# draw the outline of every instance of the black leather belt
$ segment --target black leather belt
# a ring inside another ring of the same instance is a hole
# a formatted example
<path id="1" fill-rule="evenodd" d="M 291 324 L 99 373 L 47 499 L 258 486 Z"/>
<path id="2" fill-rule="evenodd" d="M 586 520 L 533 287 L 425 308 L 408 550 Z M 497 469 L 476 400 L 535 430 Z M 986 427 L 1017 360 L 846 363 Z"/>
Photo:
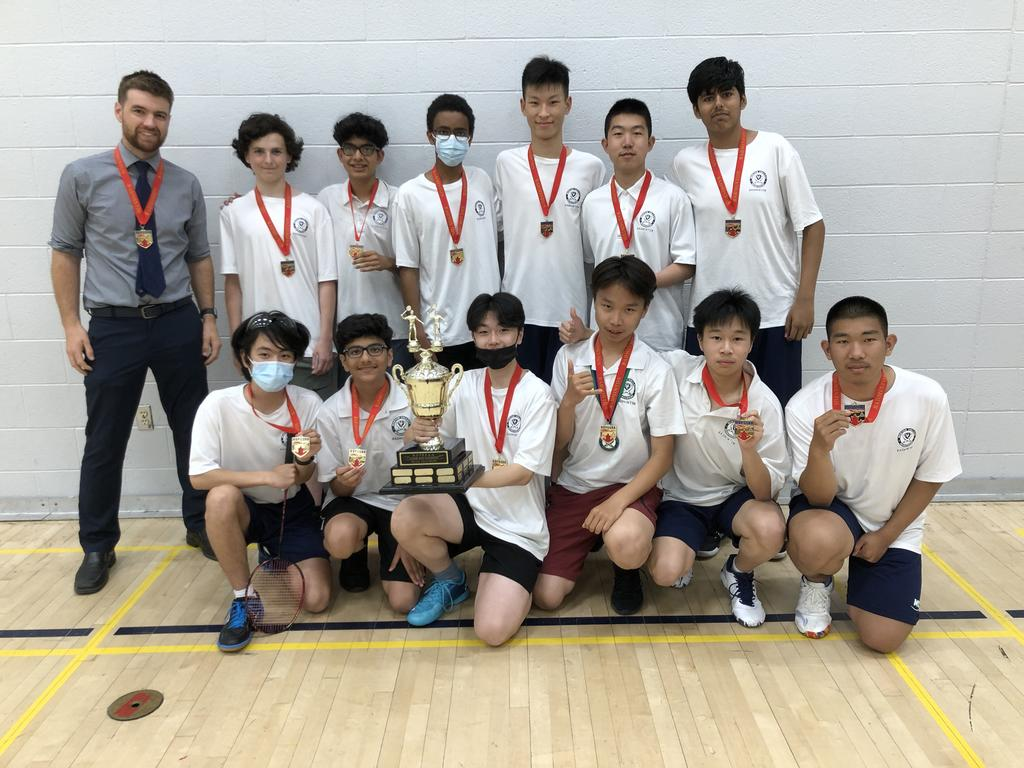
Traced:
<path id="1" fill-rule="evenodd" d="M 162 315 L 180 308 L 192 303 L 192 297 L 185 297 L 174 302 L 158 304 L 141 305 L 136 307 L 107 306 L 87 309 L 91 316 L 105 318 L 117 318 L 154 319 Z"/>

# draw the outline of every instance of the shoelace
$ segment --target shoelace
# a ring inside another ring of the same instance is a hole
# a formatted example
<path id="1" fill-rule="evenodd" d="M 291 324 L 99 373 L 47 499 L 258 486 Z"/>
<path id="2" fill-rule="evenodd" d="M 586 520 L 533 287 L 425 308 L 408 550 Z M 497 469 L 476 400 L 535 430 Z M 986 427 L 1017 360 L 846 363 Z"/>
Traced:
<path id="1" fill-rule="evenodd" d="M 233 600 L 229 610 L 228 625 L 234 627 L 243 626 L 247 621 L 247 616 L 245 607 L 241 600 Z"/>
<path id="2" fill-rule="evenodd" d="M 805 604 L 806 612 L 822 613 L 828 611 L 830 607 L 830 594 L 828 589 L 823 585 L 819 585 L 806 590 L 802 590 L 801 595 L 802 599 L 800 602 Z M 813 582 L 806 582 L 810 584 Z"/>
<path id="3" fill-rule="evenodd" d="M 446 611 L 454 608 L 453 590 L 446 587 L 446 582 L 436 581 L 435 579 L 428 588 L 424 598 L 428 598 L 441 601 L 443 609 Z"/>
<path id="4" fill-rule="evenodd" d="M 738 573 L 729 569 L 735 580 L 730 587 L 730 596 L 734 597 L 738 597 L 741 603 L 749 607 L 753 607 L 756 596 L 755 580 L 752 573 Z"/>

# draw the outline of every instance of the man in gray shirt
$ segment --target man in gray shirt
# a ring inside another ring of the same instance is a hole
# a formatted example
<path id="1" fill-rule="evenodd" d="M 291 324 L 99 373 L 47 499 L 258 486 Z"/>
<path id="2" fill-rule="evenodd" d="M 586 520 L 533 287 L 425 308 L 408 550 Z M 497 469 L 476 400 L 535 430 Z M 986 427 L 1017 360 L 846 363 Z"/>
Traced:
<path id="1" fill-rule="evenodd" d="M 86 443 L 81 467 L 79 496 L 80 542 L 86 555 L 75 577 L 75 591 L 80 594 L 97 593 L 106 583 L 119 535 L 118 514 L 124 457 L 148 368 L 152 370 L 173 435 L 187 543 L 213 557 L 205 532 L 204 494 L 191 488 L 187 470 L 194 413 L 208 392 L 205 367 L 217 358 L 220 348 L 214 305 L 214 275 L 207 236 L 205 206 L 200 184 L 194 175 L 160 157 L 159 150 L 167 135 L 174 93 L 166 82 L 155 73 L 140 71 L 125 76 L 120 83 L 114 112 L 123 129 L 118 147 L 72 162 L 63 171 L 55 204 L 51 239 L 53 287 L 66 337 L 66 353 L 73 368 L 84 375 L 87 406 Z M 78 304 L 82 257 L 87 263 L 82 299 L 91 317 L 88 330 L 82 325 Z"/>

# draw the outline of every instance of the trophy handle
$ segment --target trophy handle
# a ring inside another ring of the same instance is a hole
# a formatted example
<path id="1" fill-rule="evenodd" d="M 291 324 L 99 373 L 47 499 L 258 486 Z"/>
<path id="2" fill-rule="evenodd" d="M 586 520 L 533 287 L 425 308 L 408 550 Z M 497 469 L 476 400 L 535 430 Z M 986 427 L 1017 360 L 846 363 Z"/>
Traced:
<path id="1" fill-rule="evenodd" d="M 452 376 L 449 380 L 449 384 L 446 388 L 445 398 L 447 407 L 450 402 L 452 394 L 457 388 L 461 382 L 464 373 L 463 366 L 458 363 L 454 363 L 450 369 Z"/>
<path id="2" fill-rule="evenodd" d="M 401 364 L 395 364 L 393 367 L 391 372 L 393 377 L 402 388 L 407 391 L 407 385 L 405 381 L 405 370 Z"/>

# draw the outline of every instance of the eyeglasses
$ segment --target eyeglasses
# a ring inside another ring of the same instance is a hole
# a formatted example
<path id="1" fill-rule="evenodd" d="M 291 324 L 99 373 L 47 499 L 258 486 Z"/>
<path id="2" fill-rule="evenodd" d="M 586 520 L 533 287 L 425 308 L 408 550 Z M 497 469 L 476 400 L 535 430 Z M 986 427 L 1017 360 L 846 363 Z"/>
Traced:
<path id="1" fill-rule="evenodd" d="M 382 343 L 376 343 L 366 346 L 354 346 L 346 347 L 342 352 L 345 356 L 351 360 L 355 360 L 361 358 L 364 352 L 367 352 L 371 358 L 376 358 L 381 356 L 388 350 L 388 346 Z"/>
<path id="2" fill-rule="evenodd" d="M 453 135 L 459 139 L 464 139 L 469 138 L 469 132 L 464 129 L 457 129 L 453 130 L 446 128 L 442 128 L 432 131 L 432 132 L 436 138 L 448 138 Z"/>
<path id="3" fill-rule="evenodd" d="M 276 323 L 281 326 L 288 329 L 294 329 L 296 325 L 294 320 L 285 314 L 279 311 L 271 311 L 267 312 L 259 312 L 251 316 L 245 323 L 245 331 L 249 331 L 254 329 L 265 328 Z"/>
<path id="4" fill-rule="evenodd" d="M 343 154 L 347 157 L 352 157 L 358 152 L 364 157 L 368 158 L 374 155 L 380 149 L 375 145 L 370 143 L 359 145 L 348 143 L 343 143 L 340 148 Z"/>

